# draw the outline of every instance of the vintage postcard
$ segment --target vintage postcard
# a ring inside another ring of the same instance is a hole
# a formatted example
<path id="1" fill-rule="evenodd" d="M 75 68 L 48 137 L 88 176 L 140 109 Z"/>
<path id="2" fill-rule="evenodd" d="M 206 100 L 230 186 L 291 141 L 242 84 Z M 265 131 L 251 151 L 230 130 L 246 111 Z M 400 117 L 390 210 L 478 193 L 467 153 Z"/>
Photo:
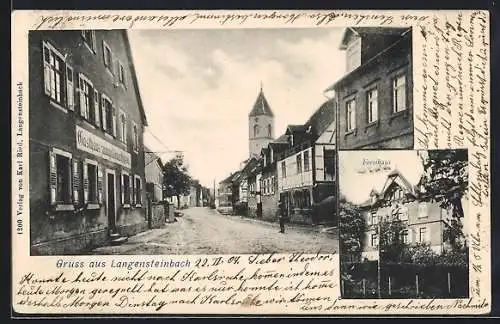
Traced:
<path id="1" fill-rule="evenodd" d="M 318 315 L 488 314 L 491 309 L 490 222 L 490 65 L 489 12 L 480 10 L 454 11 L 266 11 L 17 11 L 13 13 L 12 44 L 12 207 L 12 310 L 15 317 L 58 315 L 116 316 L 185 314 Z"/>

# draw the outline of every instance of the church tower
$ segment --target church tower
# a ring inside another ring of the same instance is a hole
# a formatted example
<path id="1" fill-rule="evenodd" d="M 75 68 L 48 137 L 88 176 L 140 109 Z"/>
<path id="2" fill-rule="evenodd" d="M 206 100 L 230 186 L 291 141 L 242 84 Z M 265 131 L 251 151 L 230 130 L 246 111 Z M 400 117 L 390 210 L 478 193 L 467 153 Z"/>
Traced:
<path id="1" fill-rule="evenodd" d="M 262 148 L 267 146 L 274 138 L 274 115 L 264 94 L 261 83 L 260 92 L 248 117 L 249 119 L 249 156 L 259 156 Z"/>

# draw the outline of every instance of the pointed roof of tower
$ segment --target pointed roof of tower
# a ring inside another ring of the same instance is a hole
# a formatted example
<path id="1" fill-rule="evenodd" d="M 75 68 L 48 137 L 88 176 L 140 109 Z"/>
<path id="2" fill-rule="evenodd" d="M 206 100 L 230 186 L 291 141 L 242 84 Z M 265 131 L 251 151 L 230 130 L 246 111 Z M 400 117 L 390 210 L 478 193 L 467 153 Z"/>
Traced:
<path id="1" fill-rule="evenodd" d="M 274 115 L 266 98 L 263 92 L 262 83 L 261 86 L 259 94 L 254 104 L 253 108 L 249 114 L 249 117 L 252 117 L 264 115 L 272 117 L 274 117 Z"/>

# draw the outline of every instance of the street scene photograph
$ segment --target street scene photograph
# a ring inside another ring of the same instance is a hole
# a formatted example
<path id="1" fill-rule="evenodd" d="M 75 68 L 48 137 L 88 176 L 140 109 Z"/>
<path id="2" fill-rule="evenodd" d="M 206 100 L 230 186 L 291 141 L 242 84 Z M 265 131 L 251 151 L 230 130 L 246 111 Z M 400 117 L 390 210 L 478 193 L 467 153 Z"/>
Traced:
<path id="1" fill-rule="evenodd" d="M 468 150 L 449 149 L 421 151 L 404 150 L 368 151 L 339 151 L 339 217 L 341 277 L 341 291 L 343 298 L 466 298 L 469 294 L 469 248 L 468 209 L 469 205 L 468 188 Z"/>
<path id="2" fill-rule="evenodd" d="M 111 254 L 148 255 L 175 254 L 334 253 L 339 249 L 337 178 L 339 107 L 345 106 L 343 91 L 373 64 L 370 58 L 379 57 L 385 46 L 408 38 L 408 30 L 397 28 L 291 28 L 283 29 L 129 30 L 39 30 L 29 32 L 29 123 L 30 255 L 100 255 Z M 412 144 L 410 98 L 410 79 L 400 71 L 409 68 L 406 60 L 398 69 L 396 89 L 398 115 L 389 131 L 403 131 L 401 141 L 392 144 L 384 136 L 367 135 L 387 144 L 405 147 Z M 378 134 L 376 93 L 371 91 L 373 130 Z M 349 117 L 356 113 L 350 103 Z M 368 145 L 365 140 L 357 146 Z"/>

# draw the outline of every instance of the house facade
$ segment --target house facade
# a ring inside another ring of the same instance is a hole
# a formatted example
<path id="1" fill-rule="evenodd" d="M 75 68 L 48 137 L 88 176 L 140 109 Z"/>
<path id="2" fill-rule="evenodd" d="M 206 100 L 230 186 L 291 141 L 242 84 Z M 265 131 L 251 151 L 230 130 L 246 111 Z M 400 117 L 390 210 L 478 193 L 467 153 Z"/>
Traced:
<path id="1" fill-rule="evenodd" d="M 346 74 L 331 87 L 326 90 L 334 90 L 338 99 L 339 115 L 338 125 L 339 137 L 339 149 L 343 150 L 354 149 L 380 149 L 387 148 L 396 149 L 413 148 L 413 93 L 412 58 L 412 28 L 392 28 L 354 27 L 345 29 L 339 49 L 346 51 Z"/>
<path id="2" fill-rule="evenodd" d="M 132 235 L 147 228 L 146 214 L 144 209 L 145 195 L 145 165 L 143 142 L 143 131 L 147 123 L 140 95 L 126 31 L 116 30 L 68 30 L 64 31 L 34 31 L 29 33 L 30 119 L 30 220 L 31 254 L 38 255 L 75 253 L 120 237 Z"/>
<path id="3" fill-rule="evenodd" d="M 163 176 L 163 164 L 160 158 L 153 152 L 149 148 L 145 147 L 144 158 L 145 156 L 145 171 L 146 187 L 146 191 L 150 199 L 154 202 L 158 202 L 163 200 L 163 189 L 162 191 L 164 181 Z"/>
<path id="4" fill-rule="evenodd" d="M 382 223 L 389 223 L 399 222 L 400 233 L 395 233 L 403 244 L 428 244 L 433 251 L 440 254 L 449 248 L 443 237 L 443 231 L 449 226 L 452 215 L 451 210 L 442 208 L 439 203 L 421 199 L 422 195 L 417 186 L 412 186 L 401 173 L 396 170 L 389 174 L 383 188 L 380 192 L 371 190 L 370 199 L 360 206 L 364 217 L 366 226 L 361 255 L 362 259 L 377 260 L 379 255 L 379 241 Z M 467 206 L 467 202 L 462 205 Z"/>
<path id="5" fill-rule="evenodd" d="M 229 177 L 220 182 L 219 182 L 217 190 L 217 207 L 222 206 L 230 206 L 232 203 L 232 184 L 231 180 L 233 175 L 231 174 Z"/>
<path id="6" fill-rule="evenodd" d="M 334 219 L 334 214 L 332 209 L 332 215 L 316 215 L 313 206 L 320 203 L 325 199 L 335 195 L 336 174 L 335 169 L 336 162 L 335 99 L 331 99 L 323 104 L 304 125 L 289 125 L 285 134 L 288 142 L 288 148 L 277 156 L 277 189 L 279 193 L 280 200 L 284 202 L 292 222 L 305 223 L 316 223 L 323 217 Z"/>

